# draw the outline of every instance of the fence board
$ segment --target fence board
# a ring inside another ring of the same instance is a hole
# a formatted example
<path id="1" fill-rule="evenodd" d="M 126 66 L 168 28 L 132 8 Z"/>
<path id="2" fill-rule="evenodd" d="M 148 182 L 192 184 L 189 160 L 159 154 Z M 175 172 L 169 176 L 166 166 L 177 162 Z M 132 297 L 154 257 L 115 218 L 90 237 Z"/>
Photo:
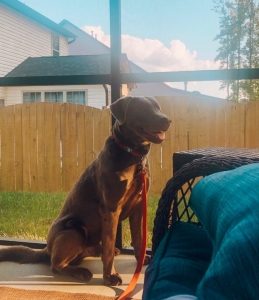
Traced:
<path id="1" fill-rule="evenodd" d="M 198 113 L 198 118 L 196 122 L 196 126 L 198 126 L 198 136 L 197 145 L 199 145 L 199 147 L 205 148 L 209 146 L 209 125 L 210 119 L 209 121 L 210 116 L 210 112 L 212 104 L 207 101 L 204 101 L 204 99 L 197 99 L 198 104 L 199 102 Z M 192 125 L 195 127 L 195 124 Z"/>
<path id="2" fill-rule="evenodd" d="M 105 109 L 103 110 L 93 109 L 93 117 L 94 137 L 94 154 L 95 158 L 96 158 L 103 147 L 106 139 L 109 135 L 111 126 L 110 127 L 111 121 L 111 119 L 109 110 Z"/>
<path id="3" fill-rule="evenodd" d="M 219 147 L 223 147 L 225 146 L 226 130 L 226 116 L 225 105 L 222 105 L 221 101 L 219 101 L 216 106 L 215 109 L 215 125 L 214 123 L 215 129 L 215 146 Z"/>
<path id="4" fill-rule="evenodd" d="M 45 109 L 45 123 L 44 123 L 47 141 L 46 140 L 47 144 L 45 148 L 46 153 L 45 166 L 45 176 L 52 179 L 50 181 L 48 179 L 46 189 L 51 192 L 52 191 L 58 191 L 62 190 L 62 183 L 61 160 L 61 156 L 60 137 L 61 133 L 60 132 L 61 125 L 60 114 L 61 108 L 62 106 L 54 104 L 48 103 Z"/>
<path id="5" fill-rule="evenodd" d="M 22 105 L 20 104 L 14 106 L 14 124 L 15 128 L 14 135 L 15 154 L 14 163 L 15 171 L 14 169 L 15 185 L 15 190 L 18 191 L 22 191 L 23 189 L 23 147 L 21 147 L 22 143 Z"/>
<path id="6" fill-rule="evenodd" d="M 38 156 L 37 137 L 37 112 L 36 114 L 37 109 L 36 104 L 32 104 L 29 109 L 30 109 L 29 130 L 29 134 L 30 138 L 28 142 L 29 146 L 30 158 L 30 179 L 31 191 L 36 191 L 40 190 L 38 186 L 38 167 L 37 160 Z"/>
<path id="7" fill-rule="evenodd" d="M 172 164 L 170 160 L 170 157 L 172 157 L 172 151 L 174 138 L 173 133 L 174 135 L 174 130 L 169 130 L 166 134 L 166 138 L 164 142 L 162 143 L 161 148 L 161 161 L 160 168 L 161 166 L 160 173 L 160 190 L 162 186 L 163 188 L 163 183 L 167 181 L 172 175 Z M 163 98 L 165 99 L 160 99 L 160 103 L 162 112 L 167 114 L 170 120 L 173 120 L 174 116 L 174 103 L 167 98 Z"/>
<path id="8" fill-rule="evenodd" d="M 190 149 L 197 148 L 199 144 L 198 145 L 199 136 L 201 133 L 201 129 L 203 129 L 204 125 L 202 120 L 198 120 L 200 119 L 200 113 L 199 106 L 200 108 L 199 102 L 196 101 L 196 102 L 191 99 L 185 99 L 187 107 L 186 108 L 186 112 L 187 132 L 187 148 Z"/>
<path id="9" fill-rule="evenodd" d="M 244 107 L 245 107 L 243 103 L 238 103 L 240 104 L 234 104 L 232 105 L 231 116 L 231 124 L 230 133 L 231 141 L 229 141 L 229 145 L 233 147 L 244 147 L 244 130 L 245 126 L 244 121 Z"/>
<path id="10" fill-rule="evenodd" d="M 23 154 L 22 158 L 23 168 L 23 190 L 31 190 L 31 185 L 30 158 L 30 142 L 29 142 L 31 138 L 30 133 L 30 104 L 24 104 L 22 107 L 22 142 Z"/>
<path id="11" fill-rule="evenodd" d="M 41 191 L 48 191 L 48 180 L 50 180 L 53 178 L 48 179 L 47 172 L 46 173 L 47 155 L 48 143 L 49 139 L 47 137 L 48 133 L 46 130 L 46 122 L 45 117 L 48 113 L 47 109 L 49 106 L 45 105 L 48 103 L 39 103 L 36 110 L 37 116 L 37 122 L 38 144 L 38 186 Z"/>
<path id="12" fill-rule="evenodd" d="M 218 101 L 212 100 L 210 101 L 208 101 L 207 105 L 208 113 L 207 117 L 208 135 L 208 142 L 207 147 L 215 147 L 217 146 L 216 131 L 217 125 L 216 127 L 217 109 L 218 104 L 217 106 Z"/>
<path id="13" fill-rule="evenodd" d="M 189 136 L 188 129 L 188 110 L 187 106 L 186 99 L 185 97 L 178 97 L 174 99 L 175 105 L 175 109 L 173 123 L 175 127 L 175 136 L 174 147 L 175 151 L 186 150 L 188 150 L 188 134 Z"/>
<path id="14" fill-rule="evenodd" d="M 253 104 L 255 108 L 257 117 L 254 124 L 255 128 L 256 128 L 254 138 L 255 142 L 253 147 L 259 147 L 259 101 L 254 102 Z"/>
<path id="15" fill-rule="evenodd" d="M 86 137 L 87 139 L 85 132 L 85 111 L 84 106 L 80 106 L 76 113 L 76 123 L 77 127 L 76 130 L 77 134 L 78 152 L 78 172 L 80 175 L 85 168 L 86 166 L 86 154 L 85 156 L 86 148 Z"/>
<path id="16" fill-rule="evenodd" d="M 3 190 L 4 188 L 4 187 L 2 179 L 4 175 L 2 171 L 2 144 L 3 140 L 2 133 L 4 125 L 3 122 L 4 114 L 4 110 L 2 109 L 0 109 L 0 190 Z"/>
<path id="17" fill-rule="evenodd" d="M 84 126 L 85 130 L 84 132 L 85 144 L 85 149 L 84 153 L 85 159 L 85 167 L 86 167 L 93 161 L 95 156 L 94 145 L 94 135 L 98 133 L 94 132 L 94 123 L 93 108 L 87 107 L 85 110 L 85 122 Z"/>
<path id="18" fill-rule="evenodd" d="M 15 130 L 14 125 L 14 115 L 13 113 L 14 107 L 9 107 L 5 110 L 5 114 L 2 115 L 2 123 L 1 121 L 2 127 L 1 134 L 2 138 L 1 143 L 1 168 L 2 170 L 1 179 L 4 190 L 15 190 L 15 177 L 13 176 L 14 170 L 14 156 L 15 158 L 14 149 L 14 134 Z"/>
<path id="19" fill-rule="evenodd" d="M 77 178 L 77 151 L 76 118 L 76 105 L 68 104 L 63 104 L 61 112 L 61 132 L 62 154 L 62 185 L 64 191 L 70 190 L 74 184 L 74 183 Z"/>
<path id="20" fill-rule="evenodd" d="M 248 147 L 258 147 L 259 143 L 259 103 L 258 101 L 256 102 L 248 103 L 246 106 L 246 118 L 245 137 L 245 146 Z"/>
<path id="21" fill-rule="evenodd" d="M 152 189 L 152 191 L 156 191 L 159 192 L 161 187 L 161 178 L 162 168 L 161 153 L 161 145 L 152 145 L 150 153 L 151 154 L 147 157 L 149 158 L 150 172 L 151 176 L 150 185 Z"/>

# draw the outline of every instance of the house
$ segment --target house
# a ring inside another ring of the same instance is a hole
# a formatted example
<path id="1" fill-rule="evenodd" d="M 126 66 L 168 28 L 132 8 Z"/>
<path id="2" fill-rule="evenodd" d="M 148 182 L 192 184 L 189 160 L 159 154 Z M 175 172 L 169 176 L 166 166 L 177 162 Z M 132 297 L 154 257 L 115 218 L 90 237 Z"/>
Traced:
<path id="1" fill-rule="evenodd" d="M 76 38 L 73 42 L 69 44 L 68 51 L 69 51 L 69 55 L 83 55 L 104 54 L 110 54 L 110 48 L 101 42 L 96 38 L 79 28 L 68 20 L 64 19 L 58 24 L 62 27 L 72 33 L 76 36 Z"/>
<path id="2" fill-rule="evenodd" d="M 0 36 L 1 40 L 0 55 L 0 76 L 4 76 L 28 57 L 68 55 L 68 44 L 74 40 L 75 36 L 69 31 L 20 2 L 16 0 L 0 0 Z"/>
<path id="3" fill-rule="evenodd" d="M 19 75 L 20 77 L 31 76 L 36 76 L 37 72 L 43 76 L 49 74 L 54 75 L 63 72 L 69 75 L 99 74 L 104 70 L 109 73 L 109 56 L 92 56 L 88 58 L 81 56 L 77 58 L 73 57 L 69 57 L 69 45 L 76 40 L 76 35 L 59 25 L 17 0 L 0 0 L 0 77 L 14 77 Z M 99 85 L 73 85 L 63 86 L 18 86 L 14 87 L 6 86 L 0 86 L 0 105 L 7 105 L 26 102 L 37 101 L 57 101 L 83 103 L 97 107 L 101 107 L 109 102 L 110 92 L 109 86 Z M 123 85 L 123 94 L 127 95 L 127 85 Z M 90 68 L 89 70 L 83 70 L 83 67 Z M 122 60 L 127 60 L 125 55 Z M 72 63 L 76 63 L 75 67 Z M 100 65 L 104 62 L 103 66 Z"/>
<path id="4" fill-rule="evenodd" d="M 110 74 L 110 48 L 100 42 L 95 38 L 65 19 L 59 25 L 24 4 L 16 0 L 0 0 L 0 77 L 28 77 L 51 75 L 49 76 L 65 75 L 96 75 L 101 74 L 105 70 L 106 74 Z M 18 86 L 4 86 L 0 86 L 0 105 L 9 105 L 18 103 L 39 101 L 66 102 L 80 103 L 100 108 L 106 106 L 110 103 L 110 86 L 98 84 L 96 85 L 78 85 Z M 133 84 L 122 85 L 122 95 L 143 96 L 175 96 L 184 95 L 188 96 L 190 93 L 183 90 L 173 88 L 164 83 L 137 83 Z M 128 60 L 124 53 L 121 60 L 121 71 L 125 73 L 131 72 L 136 73 L 146 73 L 143 69 Z"/>
<path id="5" fill-rule="evenodd" d="M 5 76 L 7 78 L 15 78 L 31 77 L 29 78 L 44 76 L 81 76 L 110 74 L 110 54 L 101 54 L 99 55 L 81 55 L 59 56 L 32 57 L 28 58 Z M 64 86 L 52 85 L 46 86 L 6 86 L 6 104 L 18 103 L 41 102 L 66 102 L 87 105 L 99 108 L 106 106 L 110 103 L 110 87 L 106 85 L 62 85 Z M 127 57 L 122 54 L 122 60 L 126 61 L 121 65 L 127 67 Z M 127 93 L 127 89 L 126 85 L 122 85 L 126 87 L 121 91 L 125 94 Z M 128 70 L 124 68 L 124 72 L 128 72 Z"/>
<path id="6" fill-rule="evenodd" d="M 0 77 L 5 75 L 28 57 L 62 55 L 68 55 L 68 44 L 74 39 L 74 35 L 67 30 L 20 2 L 15 0 L 0 0 L 0 72 Z M 5 94 L 6 88 L 0 87 L 0 104 L 4 105 L 5 99 Z"/>

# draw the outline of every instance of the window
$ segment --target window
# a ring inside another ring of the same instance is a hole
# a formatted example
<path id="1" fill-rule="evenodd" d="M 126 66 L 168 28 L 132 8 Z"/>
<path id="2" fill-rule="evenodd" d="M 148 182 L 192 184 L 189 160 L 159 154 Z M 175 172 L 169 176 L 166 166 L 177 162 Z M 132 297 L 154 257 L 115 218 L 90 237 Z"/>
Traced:
<path id="1" fill-rule="evenodd" d="M 48 102 L 59 102 L 57 103 L 63 102 L 63 92 L 45 92 L 45 101 Z"/>
<path id="2" fill-rule="evenodd" d="M 47 92 L 41 91 L 43 92 L 24 92 L 23 95 L 23 103 L 41 102 L 41 98 L 42 98 L 44 102 L 61 103 L 65 102 L 70 103 L 86 105 L 87 103 L 87 91 L 65 91 L 67 92 L 59 91 L 51 91 Z M 44 95 L 44 97 L 41 97 L 41 94 Z"/>
<path id="3" fill-rule="evenodd" d="M 52 55 L 55 56 L 59 56 L 60 52 L 59 36 L 60 35 L 58 35 L 54 33 L 52 35 Z"/>
<path id="4" fill-rule="evenodd" d="M 41 102 L 41 92 L 23 92 L 23 103 L 30 103 L 37 102 Z"/>
<path id="5" fill-rule="evenodd" d="M 81 104 L 85 105 L 86 103 L 86 92 L 84 91 L 70 91 L 68 92 L 67 93 L 67 102 L 70 103 Z"/>

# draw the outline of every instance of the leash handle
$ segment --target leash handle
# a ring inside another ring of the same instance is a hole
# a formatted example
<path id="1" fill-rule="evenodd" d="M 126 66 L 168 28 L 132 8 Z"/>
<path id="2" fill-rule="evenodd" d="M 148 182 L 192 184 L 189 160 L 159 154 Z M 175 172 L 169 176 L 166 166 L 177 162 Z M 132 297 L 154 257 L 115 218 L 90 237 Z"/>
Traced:
<path id="1" fill-rule="evenodd" d="M 142 188 L 142 217 L 143 215 L 142 226 L 143 238 L 142 240 L 141 251 L 134 274 L 127 288 L 117 299 L 118 300 L 125 300 L 130 299 L 129 295 L 132 293 L 135 288 L 140 274 L 143 266 L 146 253 L 147 235 L 147 197 L 146 178 L 146 174 L 145 170 L 142 170 L 141 174 Z"/>

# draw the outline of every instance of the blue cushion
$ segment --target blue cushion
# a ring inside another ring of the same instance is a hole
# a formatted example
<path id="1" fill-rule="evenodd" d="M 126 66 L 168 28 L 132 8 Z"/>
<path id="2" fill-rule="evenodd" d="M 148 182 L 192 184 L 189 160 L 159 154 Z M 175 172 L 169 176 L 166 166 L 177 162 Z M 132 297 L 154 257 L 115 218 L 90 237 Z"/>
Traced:
<path id="1" fill-rule="evenodd" d="M 166 234 L 159 246 L 150 264 L 146 269 L 143 296 L 143 300 L 157 300 L 180 294 L 194 294 L 198 284 L 203 276 L 207 268 L 211 258 L 212 246 L 205 230 L 198 226 L 189 223 L 177 222 Z"/>
<path id="2" fill-rule="evenodd" d="M 190 205 L 207 231 L 213 243 L 213 254 L 212 261 L 207 271 L 198 286 L 196 294 L 199 299 L 219 300 L 230 299 L 240 300 L 249 299 L 259 299 L 259 163 L 241 167 L 231 171 L 222 172 L 214 174 L 203 179 L 196 185 L 191 194 Z"/>

